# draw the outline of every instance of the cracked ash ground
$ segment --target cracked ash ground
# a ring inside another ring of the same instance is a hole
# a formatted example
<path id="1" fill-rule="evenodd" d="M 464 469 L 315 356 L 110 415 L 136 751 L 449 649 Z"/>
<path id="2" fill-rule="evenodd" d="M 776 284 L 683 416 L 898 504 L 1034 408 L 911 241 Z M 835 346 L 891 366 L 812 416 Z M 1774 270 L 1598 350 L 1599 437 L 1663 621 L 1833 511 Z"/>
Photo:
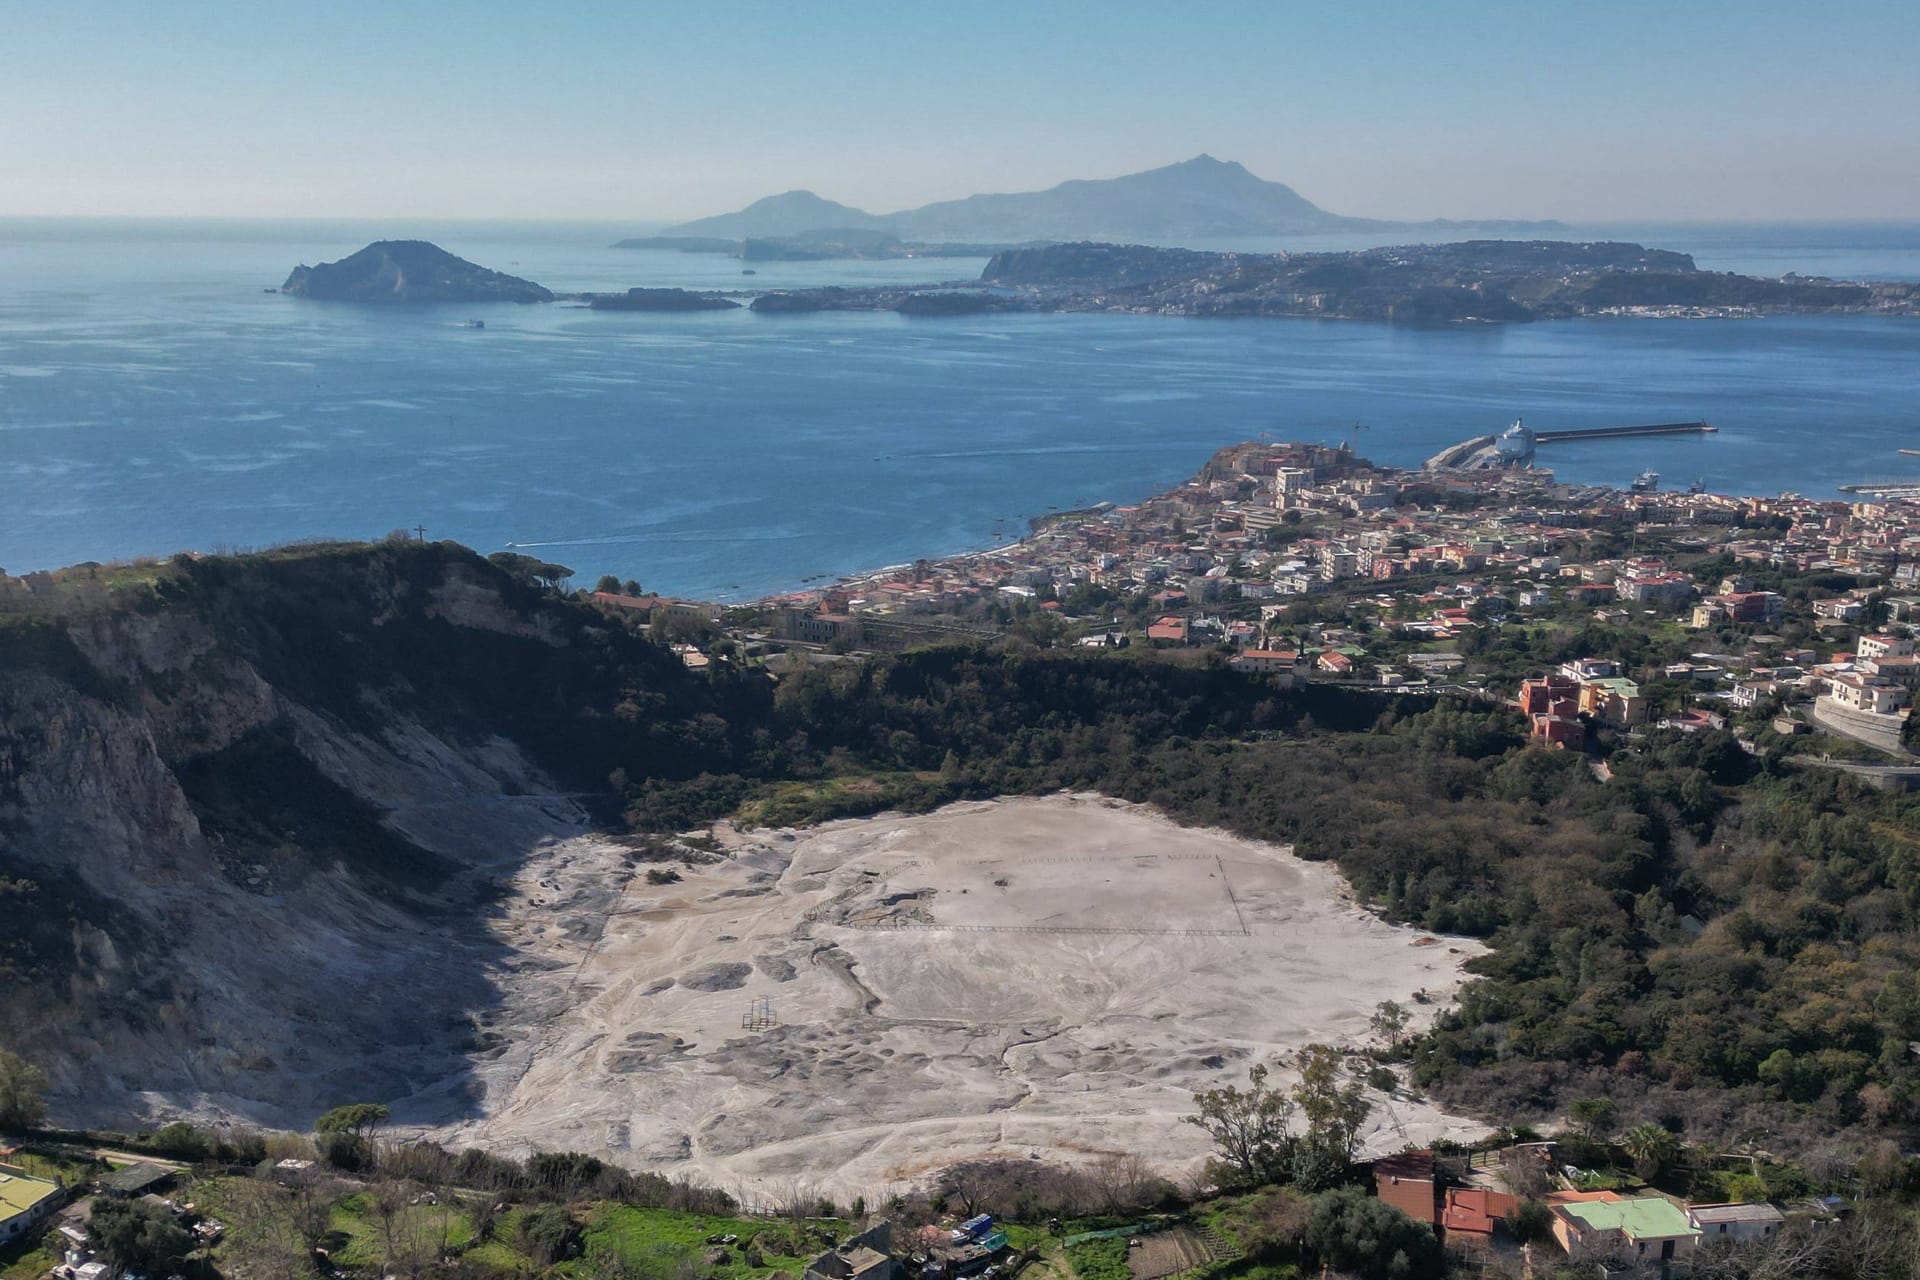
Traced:
<path id="1" fill-rule="evenodd" d="M 918 818 L 887 815 L 800 831 L 721 832 L 730 856 L 653 886 L 616 846 L 589 837 L 555 842 L 526 866 L 499 930 L 517 959 L 500 977 L 507 998 L 493 1018 L 496 1044 L 478 1064 L 481 1117 L 440 1128 L 442 1139 L 597 1151 L 634 1166 L 695 1176 L 755 1200 L 805 1188 L 844 1196 L 879 1193 L 961 1157 L 989 1154 L 1076 1156 L 1138 1150 L 1172 1173 L 1204 1156 L 1204 1135 L 1181 1122 L 1195 1089 L 1242 1077 L 1246 1066 L 1315 1040 L 1360 1043 L 1379 1000 L 1450 995 L 1475 945 L 1389 926 L 1354 905 L 1333 868 L 1297 861 L 1283 848 L 1177 826 L 1150 810 L 1089 795 L 956 805 Z M 1379 1097 L 1369 1143 L 1384 1150 L 1474 1128 L 1413 1101 Z"/>

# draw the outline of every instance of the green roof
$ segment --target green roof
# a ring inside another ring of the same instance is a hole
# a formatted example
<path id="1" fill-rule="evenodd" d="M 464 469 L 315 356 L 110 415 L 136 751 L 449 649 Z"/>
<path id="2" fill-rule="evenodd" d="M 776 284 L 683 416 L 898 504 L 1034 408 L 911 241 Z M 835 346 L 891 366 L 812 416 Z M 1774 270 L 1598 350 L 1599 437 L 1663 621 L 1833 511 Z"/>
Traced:
<path id="1" fill-rule="evenodd" d="M 1650 1196 L 1616 1201 L 1587 1201 L 1560 1205 L 1559 1210 L 1592 1230 L 1621 1230 L 1630 1239 L 1636 1240 L 1699 1236 L 1701 1232 L 1692 1226 L 1684 1212 L 1665 1198 Z"/>
<path id="2" fill-rule="evenodd" d="M 58 1192 L 59 1188 L 55 1183 L 22 1175 L 0 1172 L 0 1223 L 31 1209 L 42 1201 Z"/>

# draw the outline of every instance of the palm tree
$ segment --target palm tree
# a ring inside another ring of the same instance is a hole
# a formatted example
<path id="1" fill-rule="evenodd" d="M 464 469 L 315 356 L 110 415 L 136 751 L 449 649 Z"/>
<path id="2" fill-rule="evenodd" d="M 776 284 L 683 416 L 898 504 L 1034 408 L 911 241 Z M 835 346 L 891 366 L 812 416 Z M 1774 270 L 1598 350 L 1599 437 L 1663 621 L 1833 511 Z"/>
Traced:
<path id="1" fill-rule="evenodd" d="M 1646 1121 L 1628 1130 L 1621 1136 L 1621 1147 L 1634 1159 L 1637 1173 L 1644 1179 L 1653 1179 L 1670 1166 L 1680 1152 L 1680 1143 L 1676 1135 L 1660 1125 Z"/>

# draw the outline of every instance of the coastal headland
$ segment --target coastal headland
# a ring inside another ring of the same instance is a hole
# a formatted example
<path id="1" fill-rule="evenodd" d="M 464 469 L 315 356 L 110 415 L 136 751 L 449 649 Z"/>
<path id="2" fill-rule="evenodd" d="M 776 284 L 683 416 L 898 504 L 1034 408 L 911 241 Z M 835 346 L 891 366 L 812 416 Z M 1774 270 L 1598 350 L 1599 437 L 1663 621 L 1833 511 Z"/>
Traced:
<path id="1" fill-rule="evenodd" d="M 977 281 L 749 292 L 753 312 L 766 315 L 837 311 L 889 311 L 911 316 L 973 315 L 991 312 L 1104 312 L 1196 317 L 1309 317 L 1374 321 L 1402 325 L 1497 324 L 1598 315 L 1717 317 L 1799 314 L 1920 315 L 1920 285 L 1787 276 L 1773 279 L 1699 270 L 1689 255 L 1626 243 L 1480 240 L 1453 244 L 1411 245 L 1342 253 L 1242 254 L 1097 243 L 1054 244 L 996 252 Z M 720 293 L 639 287 L 620 292 L 555 293 L 539 285 L 477 266 L 423 241 L 377 242 L 339 262 L 295 269 L 281 291 L 299 297 L 367 303 L 568 301 L 601 310 L 723 310 L 738 305 Z"/>

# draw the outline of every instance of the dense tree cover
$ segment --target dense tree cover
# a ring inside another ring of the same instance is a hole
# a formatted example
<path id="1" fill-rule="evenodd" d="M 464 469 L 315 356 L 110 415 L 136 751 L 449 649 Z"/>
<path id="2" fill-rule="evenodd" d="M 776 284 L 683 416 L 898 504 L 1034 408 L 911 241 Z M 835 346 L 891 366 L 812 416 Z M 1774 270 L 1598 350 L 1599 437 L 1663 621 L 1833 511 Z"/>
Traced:
<path id="1" fill-rule="evenodd" d="M 0 1132 L 27 1130 L 38 1125 L 45 1114 L 44 1091 L 48 1083 L 45 1072 L 11 1050 L 0 1049 Z"/>
<path id="2" fill-rule="evenodd" d="M 1314 1254 L 1329 1265 L 1369 1280 L 1420 1280 L 1439 1276 L 1445 1271 L 1441 1247 L 1431 1228 L 1359 1188 L 1342 1188 L 1324 1193 L 1313 1200 L 1304 1226 L 1305 1241 Z"/>
<path id="3" fill-rule="evenodd" d="M 1493 946 L 1460 1004 L 1414 1051 L 1416 1078 L 1446 1096 L 1521 1119 L 1556 1113 L 1576 1096 L 1618 1097 L 1628 1119 L 1731 1137 L 1754 1127 L 1911 1123 L 1920 1065 L 1905 1047 L 1920 1034 L 1920 800 L 1866 789 L 1846 777 L 1748 755 L 1727 734 L 1661 735 L 1611 760 L 1612 780 L 1600 780 L 1582 755 L 1525 748 L 1508 712 L 1311 688 L 1288 694 L 1216 666 L 1177 667 L 1140 656 L 938 649 L 801 672 L 785 681 L 754 728 L 746 770 L 676 782 L 653 778 L 629 792 L 638 822 L 740 803 L 764 780 L 880 770 L 878 788 L 806 796 L 783 816 L 801 819 L 974 796 L 1082 787 L 1159 805 L 1181 819 L 1293 842 L 1303 857 L 1336 860 L 1361 893 L 1391 917 L 1433 930 L 1484 936 Z"/>
<path id="4" fill-rule="evenodd" d="M 164 1207 L 149 1201 L 102 1197 L 95 1198 L 86 1227 L 101 1256 L 127 1270 L 152 1275 L 163 1275 L 179 1264 L 193 1248 L 193 1240 Z"/>

